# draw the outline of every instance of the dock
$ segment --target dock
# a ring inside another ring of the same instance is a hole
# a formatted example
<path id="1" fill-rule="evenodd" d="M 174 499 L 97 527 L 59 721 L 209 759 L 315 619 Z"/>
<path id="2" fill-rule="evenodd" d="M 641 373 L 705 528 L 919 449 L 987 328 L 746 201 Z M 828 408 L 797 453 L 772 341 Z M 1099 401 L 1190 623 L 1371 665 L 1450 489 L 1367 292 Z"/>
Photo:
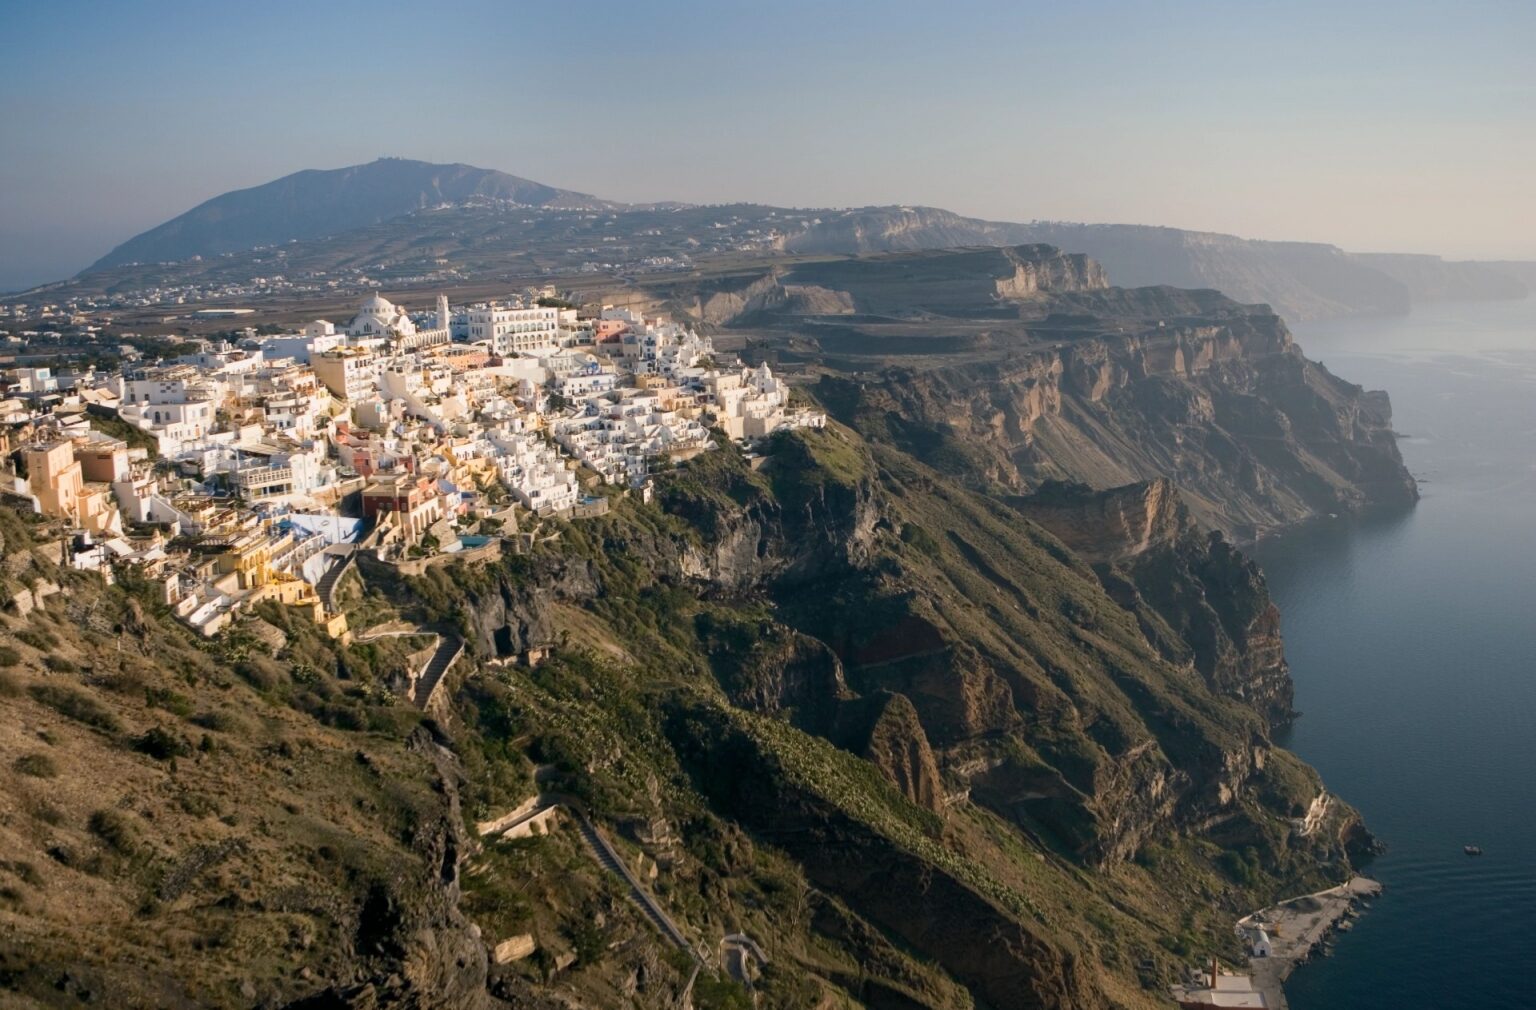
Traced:
<path id="1" fill-rule="evenodd" d="M 1379 895 L 1383 886 L 1379 882 L 1362 876 L 1357 876 L 1336 887 L 1284 901 L 1246 917 L 1237 923 L 1238 932 L 1247 939 L 1262 929 L 1270 944 L 1268 956 L 1251 956 L 1249 962 L 1254 988 L 1263 994 L 1267 1010 L 1285 1010 L 1288 1006 L 1283 990 L 1283 983 L 1297 965 L 1306 961 L 1359 901 Z"/>

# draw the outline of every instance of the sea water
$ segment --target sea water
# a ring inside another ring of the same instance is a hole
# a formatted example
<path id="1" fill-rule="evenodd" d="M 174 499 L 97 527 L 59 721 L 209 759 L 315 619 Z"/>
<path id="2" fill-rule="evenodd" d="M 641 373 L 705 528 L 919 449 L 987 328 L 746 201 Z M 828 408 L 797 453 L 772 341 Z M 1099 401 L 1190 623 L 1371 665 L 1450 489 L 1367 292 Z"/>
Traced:
<path id="1" fill-rule="evenodd" d="M 1410 511 L 1361 519 L 1326 520 L 1259 544 L 1254 550 L 1278 603 L 1301 716 L 1285 742 L 1320 771 L 1330 789 L 1357 807 L 1388 850 L 1367 869 L 1387 886 L 1374 909 L 1338 940 L 1335 956 L 1300 967 L 1286 987 L 1294 1010 L 1406 1010 L 1416 1008 L 1536 1007 L 1536 301 L 1535 297 L 1519 302 L 1441 303 L 1418 307 L 1409 317 L 1296 327 L 1304 351 L 1343 378 L 1390 393 L 1404 461 L 1421 483 L 1422 500 Z M 1463 854 L 1468 843 L 1483 847 L 1479 858 Z"/>

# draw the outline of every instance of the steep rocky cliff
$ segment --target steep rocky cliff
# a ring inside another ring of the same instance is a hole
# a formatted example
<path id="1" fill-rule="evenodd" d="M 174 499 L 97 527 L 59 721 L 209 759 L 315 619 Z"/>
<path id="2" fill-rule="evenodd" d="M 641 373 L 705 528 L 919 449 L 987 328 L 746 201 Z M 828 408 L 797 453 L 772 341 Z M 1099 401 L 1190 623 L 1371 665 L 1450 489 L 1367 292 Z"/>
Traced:
<path id="1" fill-rule="evenodd" d="M 1200 530 L 1170 480 L 1157 480 L 1098 492 L 1083 485 L 1047 484 L 1032 496 L 1009 498 L 1011 506 L 1052 533 L 1093 567 L 1110 596 L 1135 615 L 1147 639 L 1170 661 L 1193 665 L 1214 691 L 1249 703 L 1276 728 L 1291 720 L 1293 691 L 1280 637 L 1280 613 L 1270 598 L 1257 566 L 1226 542 L 1221 533 Z"/>
<path id="2" fill-rule="evenodd" d="M 1025 492 L 1052 478 L 1104 488 L 1167 477 L 1176 483 L 1197 518 L 1242 540 L 1277 526 L 1322 514 L 1413 502 L 1417 492 L 1396 448 L 1387 398 L 1342 380 L 1302 355 L 1282 322 L 1262 307 L 1241 307 L 1212 292 L 1113 289 L 1061 295 L 1047 304 L 1052 311 L 1010 342 L 995 341 L 986 359 L 965 360 L 958 355 L 917 368 L 892 360 L 878 376 L 824 376 L 816 394 L 841 418 L 870 435 L 893 441 L 963 482 Z"/>
<path id="3" fill-rule="evenodd" d="M 1523 299 L 1531 293 L 1528 283 L 1521 278 L 1519 270 L 1496 262 L 1462 261 L 1446 260 L 1439 256 L 1402 254 L 1353 254 L 1353 259 L 1385 274 L 1404 286 L 1414 301 Z"/>
<path id="4" fill-rule="evenodd" d="M 1339 872 L 1362 834 L 1351 810 L 1335 802 L 1319 831 L 1300 836 L 1291 820 L 1320 795 L 1318 778 L 1270 742 L 1285 676 L 1255 573 L 1222 542 L 1204 537 L 1162 482 L 1109 494 L 1058 488 L 1017 503 L 962 485 L 897 444 L 839 426 L 776 436 L 754 460 L 726 444 L 660 476 L 654 504 L 618 497 L 605 518 L 547 525 L 532 551 L 405 576 L 368 562 L 343 602 L 356 621 L 403 620 L 466 640 L 455 691 L 429 723 L 390 699 L 388 657 L 374 644 L 337 644 L 275 607 L 262 612 L 289 636 L 280 658 L 240 645 L 239 678 L 224 688 L 202 646 L 156 616 L 145 646 L 199 676 L 156 680 L 144 703 L 97 680 L 122 664 L 109 628 L 89 641 L 91 671 L 46 727 L 66 727 L 80 767 L 120 765 L 144 779 L 126 830 L 156 840 L 149 863 L 68 863 L 45 855 L 51 834 L 93 853 L 120 829 L 88 826 L 89 800 L 69 800 L 58 830 L 28 811 L 4 844 L 6 865 L 44 865 L 43 880 L 112 889 L 123 909 L 89 933 L 61 934 L 44 893 L 19 884 L 25 944 L 0 948 L 7 977 L 44 1006 L 59 966 L 74 957 L 73 983 L 115 997 L 149 988 L 233 1006 L 674 1006 L 689 983 L 693 958 L 656 929 L 572 826 L 514 842 L 472 838 L 461 825 L 501 819 L 539 792 L 586 812 L 696 950 L 743 932 L 773 952 L 755 987 L 760 1006 L 787 1009 L 831 1001 L 872 1007 L 1137 1008 L 1156 1006 L 1181 957 L 1201 949 L 1229 950 L 1232 913 Z M 130 913 L 185 839 L 250 838 L 251 884 L 238 873 L 209 873 L 176 904 Z M 149 722 L 180 738 L 190 726 L 221 725 L 208 748 L 167 763 L 134 750 Z M 80 947 L 124 929 L 159 965 L 151 978 Z M 697 1008 L 731 1007 L 740 987 L 707 958 L 692 994 Z M 14 638 L 72 627 L 62 609 L 0 619 Z M 133 588 L 93 589 L 100 613 L 127 626 Z M 94 701 L 118 721 L 110 733 L 75 725 Z M 49 676 L 31 651 L 14 686 L 29 691 Z M 13 730 L 0 740 L 9 763 L 38 747 Z M 249 956 L 282 928 L 281 958 Z M 241 797 L 239 810 L 198 806 L 223 791 Z M 529 649 L 551 650 L 537 666 L 516 665 Z"/>
<path id="5" fill-rule="evenodd" d="M 443 700 L 427 718 L 395 695 L 409 647 L 331 639 L 275 603 L 259 612 L 284 643 L 245 627 L 203 643 L 173 621 L 154 585 L 131 576 L 114 587 L 48 562 L 39 545 L 54 538 L 0 509 L 8 580 L 67 580 L 70 590 L 34 612 L 0 614 L 8 721 L 0 730 L 8 814 L 0 825 L 1 984 L 46 1007 L 88 992 L 120 1005 L 674 1007 L 722 1010 L 755 1001 L 765 1010 L 813 1006 L 1152 1009 L 1188 957 L 1235 953 L 1234 915 L 1341 874 L 1370 841 L 1357 816 L 1270 735 L 1292 714 L 1278 618 L 1259 574 L 1227 537 L 1329 511 L 1412 500 L 1384 402 L 1305 360 L 1273 314 L 1205 292 L 1109 289 L 1091 261 L 1033 247 L 819 264 L 712 290 L 674 285 L 675 298 L 801 341 L 815 394 L 835 417 L 825 430 L 782 432 L 747 453 L 728 441 L 657 474 L 652 502 L 611 489 L 604 517 L 538 521 L 493 561 L 447 563 L 415 575 L 365 557 L 340 599 L 355 628 L 400 621 L 466 643 Z M 466 827 L 509 823 L 534 810 L 549 833 L 501 839 Z M 772 951 L 769 963 L 742 970 L 742 934 Z M 72 922 L 80 895 L 97 914 Z"/>
<path id="6" fill-rule="evenodd" d="M 1242 305 L 1212 290 L 1111 287 L 1099 263 L 1048 246 L 936 250 L 805 263 L 766 274 L 744 274 L 723 282 L 660 283 L 652 293 L 681 313 L 750 333 L 749 356 L 815 376 L 814 394 L 841 420 L 867 436 L 890 441 L 952 477 L 978 489 L 1024 494 L 1048 480 L 1079 482 L 1101 489 L 1164 478 L 1174 481 L 1196 518 L 1240 542 L 1308 517 L 1413 503 L 1418 493 L 1396 447 L 1387 394 L 1364 390 L 1305 358 L 1282 320 L 1265 305 Z M 789 299 L 789 290 L 815 290 L 816 299 Z"/>

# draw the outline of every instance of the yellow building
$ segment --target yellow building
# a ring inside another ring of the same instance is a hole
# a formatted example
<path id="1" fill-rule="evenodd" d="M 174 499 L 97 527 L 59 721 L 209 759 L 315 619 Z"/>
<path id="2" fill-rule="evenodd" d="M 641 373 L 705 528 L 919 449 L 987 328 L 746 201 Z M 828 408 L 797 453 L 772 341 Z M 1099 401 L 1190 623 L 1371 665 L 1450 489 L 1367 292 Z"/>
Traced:
<path id="1" fill-rule="evenodd" d="M 75 459 L 80 463 L 84 480 L 109 484 L 116 481 L 127 479 L 130 472 L 128 447 L 125 442 L 113 440 L 109 441 L 89 441 L 79 445 L 75 451 Z"/>
<path id="2" fill-rule="evenodd" d="M 340 348 L 314 356 L 311 360 L 311 366 L 318 381 L 324 385 L 332 395 L 355 402 L 368 397 L 377 387 L 377 363 L 373 352 L 350 348 Z"/>
<path id="3" fill-rule="evenodd" d="M 82 524 L 80 499 L 84 481 L 81 465 L 76 461 L 73 440 L 62 439 L 56 442 L 35 444 L 24 449 L 23 456 L 31 489 L 38 502 L 41 514 L 66 519 L 75 524 Z"/>

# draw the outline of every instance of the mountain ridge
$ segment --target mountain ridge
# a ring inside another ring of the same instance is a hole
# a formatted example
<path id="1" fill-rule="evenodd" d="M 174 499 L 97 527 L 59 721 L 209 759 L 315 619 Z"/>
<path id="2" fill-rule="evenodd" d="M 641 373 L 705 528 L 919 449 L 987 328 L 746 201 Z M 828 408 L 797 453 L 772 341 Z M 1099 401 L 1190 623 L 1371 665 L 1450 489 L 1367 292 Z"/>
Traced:
<path id="1" fill-rule="evenodd" d="M 990 221 L 932 207 L 903 205 L 797 210 L 759 205 L 623 204 L 475 166 L 381 158 L 365 165 L 296 172 L 265 184 L 219 195 L 117 246 L 73 279 L 76 284 L 117 290 L 219 279 L 235 283 L 274 273 L 268 246 L 279 245 L 283 274 L 333 278 L 338 270 L 370 263 L 370 274 L 422 278 L 442 270 L 463 281 L 504 275 L 583 273 L 612 256 L 615 271 L 688 268 L 700 257 L 747 252 L 768 256 L 855 255 L 955 247 L 1048 244 L 1098 260 L 1116 284 L 1132 287 L 1158 285 L 1219 290 L 1240 302 L 1268 304 L 1290 321 L 1405 313 L 1416 299 L 1525 297 L 1536 273 L 1532 264 L 1445 260 L 1429 255 L 1354 254 L 1328 243 L 1250 239 L 1228 234 L 1149 225 Z M 585 217 L 594 211 L 613 216 L 598 227 Z"/>
<path id="2" fill-rule="evenodd" d="M 87 268 L 82 275 L 125 263 L 174 260 L 239 251 L 260 245 L 323 237 L 395 218 L 434 203 L 459 201 L 477 196 L 539 206 L 562 207 L 594 207 L 611 205 L 589 195 L 557 188 L 510 174 L 460 163 L 441 164 L 394 158 L 381 158 L 369 163 L 334 169 L 304 169 L 257 186 L 226 192 L 122 243 Z M 253 219 L 258 214 L 269 215 L 265 220 Z"/>

